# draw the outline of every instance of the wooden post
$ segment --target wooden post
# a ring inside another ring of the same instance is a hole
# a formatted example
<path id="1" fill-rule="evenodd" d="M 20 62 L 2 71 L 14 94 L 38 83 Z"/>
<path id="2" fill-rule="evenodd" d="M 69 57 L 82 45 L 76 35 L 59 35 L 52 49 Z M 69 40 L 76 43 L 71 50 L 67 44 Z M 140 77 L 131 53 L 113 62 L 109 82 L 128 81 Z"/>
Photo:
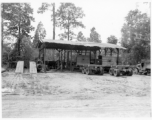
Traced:
<path id="1" fill-rule="evenodd" d="M 52 56 L 54 62 L 55 60 L 55 56 L 54 58 L 55 54 L 55 49 L 52 49 Z"/>
<path id="2" fill-rule="evenodd" d="M 62 49 L 61 51 L 61 70 L 63 70 L 63 66 L 62 55 Z"/>
<path id="3" fill-rule="evenodd" d="M 95 61 L 94 61 L 96 65 L 96 50 L 94 53 L 95 57 Z"/>
<path id="4" fill-rule="evenodd" d="M 59 54 L 59 56 L 58 67 L 60 67 L 60 50 L 58 50 Z"/>
<path id="5" fill-rule="evenodd" d="M 64 62 L 63 67 L 65 70 L 65 62 L 66 64 L 65 58 L 65 54 L 66 50 L 64 50 Z"/>
<path id="6" fill-rule="evenodd" d="M 107 50 L 105 47 L 105 55 L 106 57 Z"/>
<path id="7" fill-rule="evenodd" d="M 65 61 L 65 56 L 66 50 L 64 50 L 64 63 Z"/>
<path id="8" fill-rule="evenodd" d="M 77 66 L 77 61 L 78 51 L 76 51 L 77 55 L 76 53 L 76 64 Z"/>
<path id="9" fill-rule="evenodd" d="M 111 55 L 112 57 L 112 53 L 113 49 L 111 47 L 110 51 L 111 49 Z"/>
<path id="10" fill-rule="evenodd" d="M 120 49 L 116 48 L 117 52 L 117 66 L 119 63 L 119 50 Z"/>
<path id="11" fill-rule="evenodd" d="M 71 59 L 70 64 L 70 69 L 72 72 L 72 49 L 71 51 L 71 57 L 70 61 Z"/>
<path id="12" fill-rule="evenodd" d="M 46 72 L 46 68 L 45 59 L 46 49 L 45 47 L 43 51 L 43 55 L 44 67 L 44 72 Z"/>
<path id="13" fill-rule="evenodd" d="M 43 48 L 43 65 L 44 63 L 44 49 L 46 48 Z"/>
<path id="14" fill-rule="evenodd" d="M 91 62 L 91 49 L 89 53 L 90 59 L 90 64 Z"/>
<path id="15" fill-rule="evenodd" d="M 66 66 L 68 69 L 69 65 L 68 67 L 69 59 L 69 50 L 67 50 L 67 61 L 66 65 L 67 64 Z"/>

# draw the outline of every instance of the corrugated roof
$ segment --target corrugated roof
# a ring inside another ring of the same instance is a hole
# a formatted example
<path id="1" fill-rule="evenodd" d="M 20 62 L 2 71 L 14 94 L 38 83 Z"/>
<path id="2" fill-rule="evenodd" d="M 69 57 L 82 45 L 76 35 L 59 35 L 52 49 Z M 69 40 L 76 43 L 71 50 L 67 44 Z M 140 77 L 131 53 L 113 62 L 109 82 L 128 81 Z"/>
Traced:
<path id="1" fill-rule="evenodd" d="M 93 47 L 108 48 L 114 48 L 125 49 L 127 49 L 123 47 L 118 45 L 107 43 L 99 43 L 89 42 L 85 42 L 71 41 L 59 40 L 45 39 L 44 38 L 43 42 L 46 46 L 47 44 L 62 45 L 67 45 L 65 46 L 69 45 L 73 46 L 77 46 L 81 47 L 80 46 L 89 47 Z"/>

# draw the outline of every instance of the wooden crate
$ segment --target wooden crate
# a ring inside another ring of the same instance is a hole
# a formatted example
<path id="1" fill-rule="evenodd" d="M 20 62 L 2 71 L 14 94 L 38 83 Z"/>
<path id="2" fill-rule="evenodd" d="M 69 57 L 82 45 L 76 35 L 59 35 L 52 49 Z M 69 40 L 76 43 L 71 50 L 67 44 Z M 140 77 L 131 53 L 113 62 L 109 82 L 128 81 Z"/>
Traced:
<path id="1" fill-rule="evenodd" d="M 24 67 L 24 61 L 18 61 L 17 64 L 16 68 L 15 73 L 23 73 Z"/>
<path id="2" fill-rule="evenodd" d="M 32 61 L 30 61 L 30 73 L 37 73 L 37 70 L 36 63 Z"/>
<path id="3" fill-rule="evenodd" d="M 108 65 L 106 66 L 116 65 L 117 58 L 112 56 L 103 56 L 102 59 L 102 65 L 105 65 L 103 66 Z"/>
<path id="4" fill-rule="evenodd" d="M 78 55 L 77 58 L 77 65 L 85 65 L 90 64 L 90 56 L 82 55 Z"/>

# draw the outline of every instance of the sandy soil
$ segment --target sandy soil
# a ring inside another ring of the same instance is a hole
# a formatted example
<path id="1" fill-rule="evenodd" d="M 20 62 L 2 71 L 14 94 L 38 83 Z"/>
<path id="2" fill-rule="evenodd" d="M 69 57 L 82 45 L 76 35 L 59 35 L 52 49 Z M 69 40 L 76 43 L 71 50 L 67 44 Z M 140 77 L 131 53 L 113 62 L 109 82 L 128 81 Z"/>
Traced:
<path id="1" fill-rule="evenodd" d="M 20 117 L 18 118 L 25 117 L 71 117 L 151 117 L 151 103 L 150 93 L 151 85 L 150 76 L 138 75 L 134 75 L 130 77 L 126 76 L 120 77 L 116 77 L 105 74 L 104 76 L 96 75 L 85 75 L 77 72 L 73 73 L 67 72 L 53 72 L 51 73 L 45 73 L 47 74 L 41 73 L 37 74 L 37 78 L 35 79 L 28 74 L 24 74 L 23 77 L 27 82 L 27 86 L 24 86 L 21 81 L 17 89 L 14 92 L 17 94 L 12 94 L 11 90 L 9 90 L 10 82 L 14 77 L 14 73 L 4 73 L 2 76 L 2 117 L 5 118 Z"/>

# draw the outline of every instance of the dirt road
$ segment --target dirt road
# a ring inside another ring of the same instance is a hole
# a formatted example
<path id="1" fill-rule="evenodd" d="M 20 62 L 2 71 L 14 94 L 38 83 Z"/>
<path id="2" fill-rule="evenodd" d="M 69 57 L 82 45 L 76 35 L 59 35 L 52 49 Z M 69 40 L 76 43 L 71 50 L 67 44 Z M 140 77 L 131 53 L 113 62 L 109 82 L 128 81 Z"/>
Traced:
<path id="1" fill-rule="evenodd" d="M 6 93 L 2 93 L 2 118 L 23 117 L 67 117 L 151 117 L 150 88 L 151 90 L 150 76 L 146 76 L 134 75 L 130 77 L 114 77 L 107 74 L 103 76 L 93 75 L 90 76 L 79 73 L 59 72 L 54 73 L 48 73 L 44 74 L 42 73 L 38 74 L 36 80 L 38 85 L 40 85 L 39 89 L 35 92 L 31 94 L 31 92 L 26 92 L 26 95 L 12 95 Z M 2 77 L 3 89 L 7 87 L 7 83 L 13 78 L 13 74 L 8 73 L 9 75 Z M 22 76 L 28 81 L 32 83 L 33 79 L 27 75 Z M 37 87 L 32 89 L 37 89 Z"/>

